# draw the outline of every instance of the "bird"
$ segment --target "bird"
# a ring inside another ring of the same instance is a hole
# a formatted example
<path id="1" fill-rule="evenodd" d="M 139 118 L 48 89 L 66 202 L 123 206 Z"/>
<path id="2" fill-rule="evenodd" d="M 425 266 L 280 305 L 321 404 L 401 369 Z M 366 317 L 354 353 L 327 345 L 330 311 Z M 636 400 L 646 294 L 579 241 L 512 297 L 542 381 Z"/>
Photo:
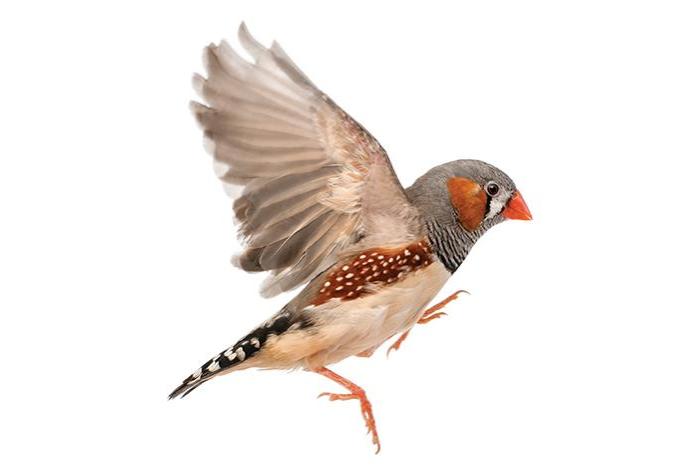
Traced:
<path id="1" fill-rule="evenodd" d="M 250 368 L 303 370 L 320 374 L 345 388 L 344 393 L 322 392 L 329 400 L 357 400 L 377 454 L 381 446 L 371 403 L 364 389 L 330 369 L 334 364 L 353 356 L 370 357 L 385 341 L 398 337 L 389 350 L 398 349 L 414 325 L 440 318 L 444 307 L 458 296 L 461 290 L 432 307 L 428 307 L 485 231 L 505 220 L 532 220 L 530 211 L 512 179 L 493 165 L 474 159 L 455 160 L 434 167 L 405 189 L 398 179 L 385 150 L 372 135 L 307 78 L 276 41 L 266 48 L 240 23 L 238 39 L 246 54 L 245 59 L 224 40 L 204 48 L 205 77 L 195 73 L 192 82 L 202 102 L 191 101 L 190 108 L 203 131 L 205 146 L 213 157 L 216 174 L 225 184 L 239 187 L 232 205 L 243 249 L 231 262 L 246 272 L 266 272 L 260 292 L 266 298 L 303 287 L 286 305 L 241 338 L 199 367 L 168 396 L 172 399 L 185 396 L 214 377 Z"/>

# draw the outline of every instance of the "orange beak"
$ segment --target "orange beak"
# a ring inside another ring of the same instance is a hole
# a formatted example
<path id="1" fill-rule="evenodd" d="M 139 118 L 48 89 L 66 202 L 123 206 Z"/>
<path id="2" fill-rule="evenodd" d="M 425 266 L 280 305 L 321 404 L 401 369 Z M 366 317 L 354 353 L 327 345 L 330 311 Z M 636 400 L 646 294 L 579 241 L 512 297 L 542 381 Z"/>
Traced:
<path id="1" fill-rule="evenodd" d="M 511 198 L 502 213 L 506 219 L 519 220 L 532 220 L 532 216 L 529 209 L 519 191 L 516 191 Z"/>

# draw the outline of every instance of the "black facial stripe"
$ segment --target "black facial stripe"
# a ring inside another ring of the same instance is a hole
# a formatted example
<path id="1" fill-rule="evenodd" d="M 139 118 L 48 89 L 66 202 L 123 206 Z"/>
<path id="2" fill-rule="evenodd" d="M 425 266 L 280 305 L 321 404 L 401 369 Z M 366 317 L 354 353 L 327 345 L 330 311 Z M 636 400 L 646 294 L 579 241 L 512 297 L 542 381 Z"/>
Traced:
<path id="1" fill-rule="evenodd" d="M 486 200 L 486 204 L 484 210 L 484 215 L 483 219 L 485 220 L 490 212 L 491 204 L 493 197 L 489 194 L 486 191 L 487 196 Z"/>

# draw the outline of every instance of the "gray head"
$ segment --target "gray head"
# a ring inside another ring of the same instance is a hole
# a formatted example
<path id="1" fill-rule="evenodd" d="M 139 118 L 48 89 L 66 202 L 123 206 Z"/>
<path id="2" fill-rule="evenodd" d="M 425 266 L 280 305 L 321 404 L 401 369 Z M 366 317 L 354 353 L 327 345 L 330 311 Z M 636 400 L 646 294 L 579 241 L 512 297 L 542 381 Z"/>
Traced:
<path id="1" fill-rule="evenodd" d="M 412 203 L 418 208 L 425 218 L 429 239 L 434 249 L 448 270 L 453 271 L 457 269 L 479 237 L 491 227 L 507 219 L 532 219 L 529 210 L 514 183 L 507 175 L 492 165 L 476 160 L 457 160 L 434 167 L 418 179 L 406 191 Z"/>

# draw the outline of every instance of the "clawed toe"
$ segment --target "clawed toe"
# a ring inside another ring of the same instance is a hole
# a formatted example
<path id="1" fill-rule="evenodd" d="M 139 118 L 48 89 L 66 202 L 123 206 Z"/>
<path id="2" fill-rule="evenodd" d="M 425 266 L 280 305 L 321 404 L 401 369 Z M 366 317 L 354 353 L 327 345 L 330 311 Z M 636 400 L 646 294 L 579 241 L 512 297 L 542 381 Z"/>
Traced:
<path id="1" fill-rule="evenodd" d="M 375 419 L 373 415 L 372 406 L 363 389 L 362 389 L 346 379 L 325 368 L 320 368 L 317 372 L 346 387 L 351 393 L 342 394 L 326 392 L 321 393 L 318 397 L 327 396 L 330 401 L 340 401 L 356 399 L 359 400 L 361 412 L 367 429 L 367 433 L 371 434 L 373 444 L 376 446 L 376 453 L 380 452 L 381 446 L 377 431 Z"/>
<path id="2" fill-rule="evenodd" d="M 327 396 L 330 401 L 335 401 L 346 400 L 357 399 L 358 397 L 352 394 L 341 394 L 326 392 L 322 392 L 324 393 L 319 394 L 317 398 L 320 398 L 324 396 Z"/>
<path id="3" fill-rule="evenodd" d="M 425 315 L 419 319 L 417 323 L 421 324 L 425 324 L 435 319 L 440 318 L 447 315 L 445 312 L 436 312 L 436 313 Z"/>
<path id="4" fill-rule="evenodd" d="M 401 344 L 405 341 L 409 333 L 409 330 L 408 330 L 401 335 L 400 335 L 398 339 L 388 348 L 386 355 L 388 358 L 392 351 L 396 351 L 400 348 Z"/>

